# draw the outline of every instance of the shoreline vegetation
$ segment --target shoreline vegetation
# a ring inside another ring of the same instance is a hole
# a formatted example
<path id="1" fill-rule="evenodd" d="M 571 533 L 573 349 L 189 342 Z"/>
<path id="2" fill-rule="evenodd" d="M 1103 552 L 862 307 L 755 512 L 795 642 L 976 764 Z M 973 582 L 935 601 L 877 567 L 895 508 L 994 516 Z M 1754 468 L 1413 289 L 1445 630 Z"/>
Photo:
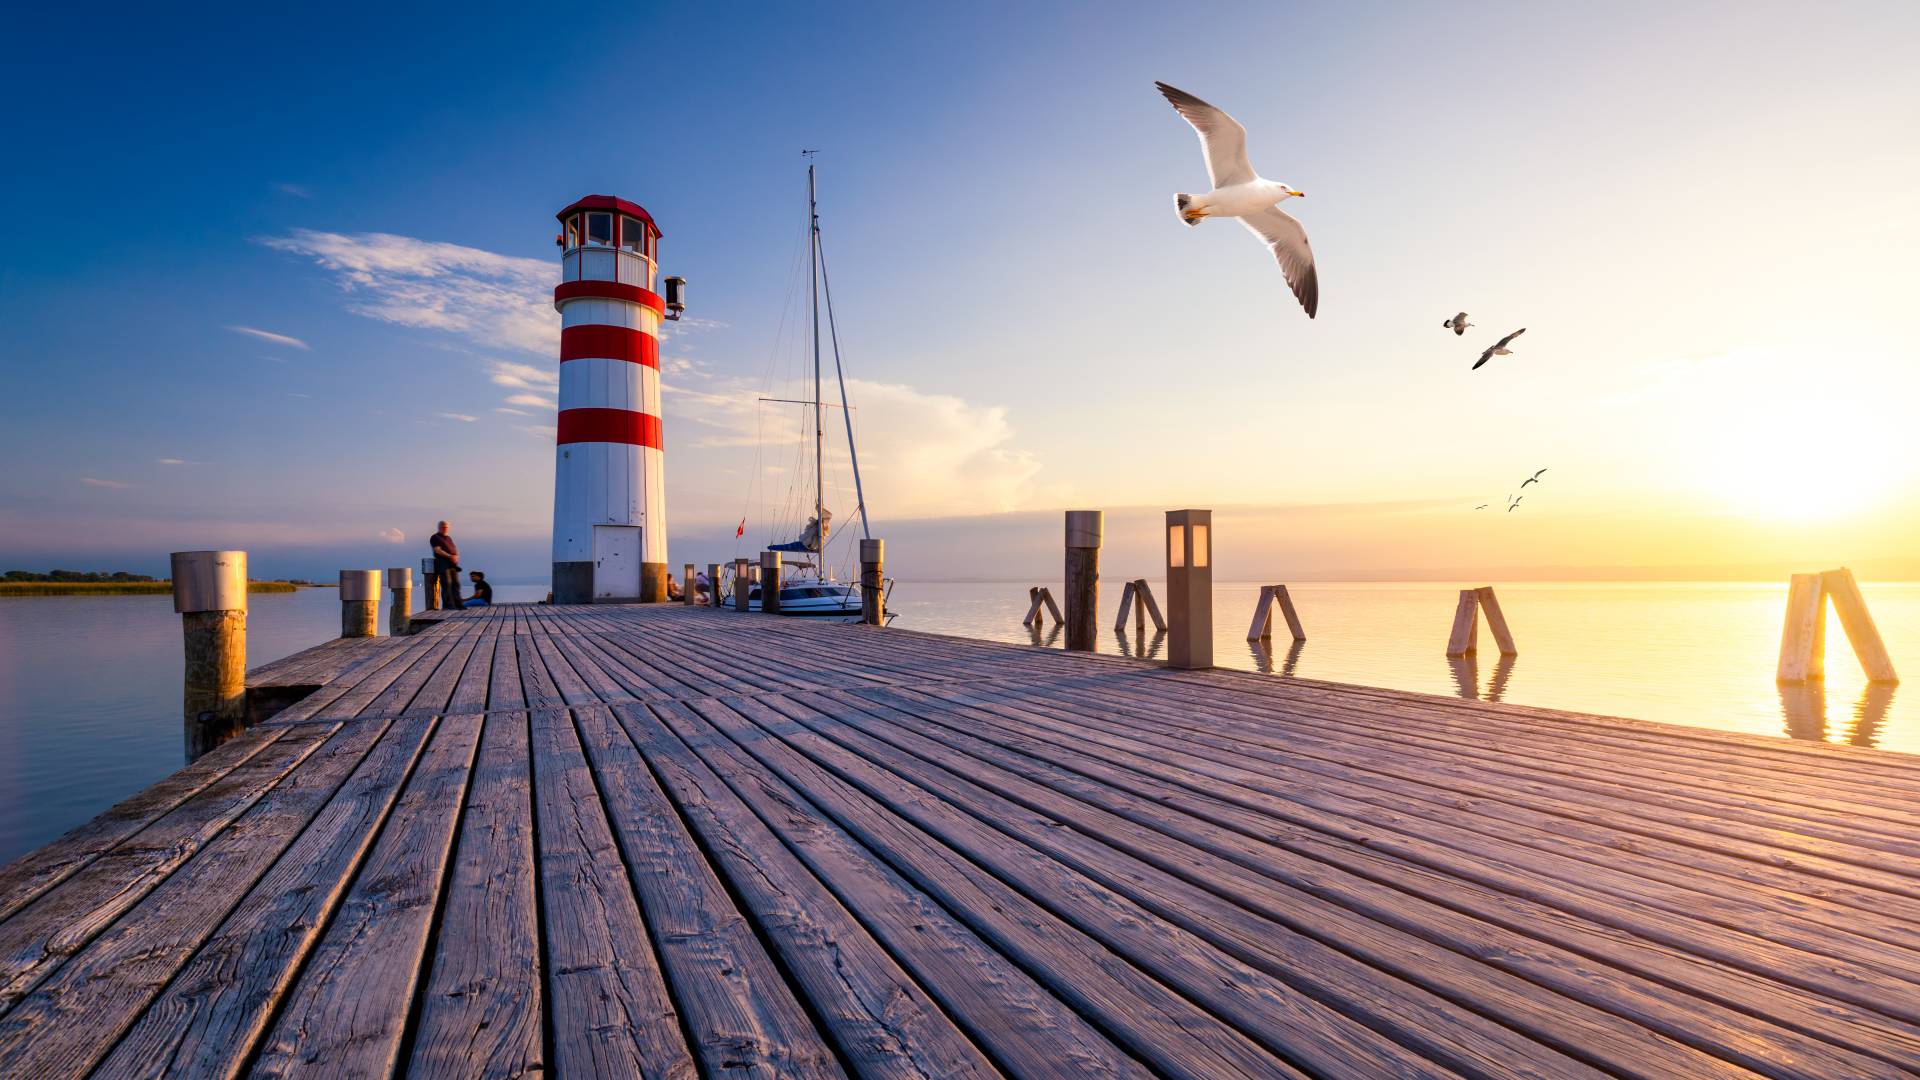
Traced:
<path id="1" fill-rule="evenodd" d="M 0 598 L 76 595 L 140 595 L 171 594 L 170 581 L 0 581 Z M 319 587 L 290 581 L 249 581 L 248 593 L 289 593 L 303 587 Z"/>

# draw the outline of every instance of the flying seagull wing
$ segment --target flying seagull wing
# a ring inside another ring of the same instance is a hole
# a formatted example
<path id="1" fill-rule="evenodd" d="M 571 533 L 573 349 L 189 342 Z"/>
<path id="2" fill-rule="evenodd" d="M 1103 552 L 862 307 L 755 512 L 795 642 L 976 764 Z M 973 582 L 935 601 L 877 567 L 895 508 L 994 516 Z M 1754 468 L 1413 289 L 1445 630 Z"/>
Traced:
<path id="1" fill-rule="evenodd" d="M 1310 318 L 1317 314 L 1318 292 L 1317 274 L 1310 245 L 1303 227 L 1296 219 L 1275 207 L 1241 217 L 1242 223 L 1269 247 L 1282 269 L 1288 284 Z"/>
<path id="2" fill-rule="evenodd" d="M 1497 349 L 1507 347 L 1510 342 L 1525 333 L 1525 327 L 1511 333 L 1499 341 L 1495 347 Z"/>
<path id="3" fill-rule="evenodd" d="M 1161 82 L 1155 82 L 1156 86 L 1179 113 L 1196 129 L 1203 147 L 1212 183 L 1215 189 L 1245 182 L 1256 178 L 1246 153 L 1246 133 L 1244 127 L 1223 111 L 1192 95 Z"/>
<path id="4" fill-rule="evenodd" d="M 1477 370 L 1491 359 L 1498 347 L 1497 345 L 1488 348 L 1480 355 L 1479 359 L 1475 362 L 1470 370 Z"/>
<path id="5" fill-rule="evenodd" d="M 1452 327 L 1457 336 L 1462 336 L 1467 328 L 1467 313 L 1461 311 L 1447 324 Z"/>

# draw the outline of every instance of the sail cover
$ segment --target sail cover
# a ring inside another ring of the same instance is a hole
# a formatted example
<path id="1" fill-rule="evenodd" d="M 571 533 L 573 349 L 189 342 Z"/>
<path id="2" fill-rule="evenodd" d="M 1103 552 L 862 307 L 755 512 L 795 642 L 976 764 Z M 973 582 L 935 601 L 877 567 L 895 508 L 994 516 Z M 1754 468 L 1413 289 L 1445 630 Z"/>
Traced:
<path id="1" fill-rule="evenodd" d="M 767 551 L 820 552 L 822 518 L 830 530 L 832 513 L 823 509 L 819 518 L 810 518 L 799 539 L 786 543 L 769 545 Z"/>

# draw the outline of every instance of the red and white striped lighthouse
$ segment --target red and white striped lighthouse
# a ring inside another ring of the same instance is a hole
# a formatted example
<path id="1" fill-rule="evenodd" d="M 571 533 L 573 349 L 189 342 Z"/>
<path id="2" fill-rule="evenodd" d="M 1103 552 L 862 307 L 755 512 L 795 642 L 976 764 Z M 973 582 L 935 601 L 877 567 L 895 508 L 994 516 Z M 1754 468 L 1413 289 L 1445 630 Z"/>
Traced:
<path id="1" fill-rule="evenodd" d="M 658 336 L 666 302 L 653 291 L 660 231 L 644 208 L 613 196 L 590 195 L 561 210 L 562 282 L 555 288 L 554 303 L 562 318 L 553 546 L 553 598 L 556 603 L 667 599 L 667 556 Z"/>

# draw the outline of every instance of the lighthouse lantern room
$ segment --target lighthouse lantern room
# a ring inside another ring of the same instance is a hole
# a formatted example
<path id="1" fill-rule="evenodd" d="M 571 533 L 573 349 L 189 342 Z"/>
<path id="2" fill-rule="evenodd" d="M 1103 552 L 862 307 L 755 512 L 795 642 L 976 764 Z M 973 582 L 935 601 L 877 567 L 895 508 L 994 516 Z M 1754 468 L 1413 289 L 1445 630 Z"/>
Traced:
<path id="1" fill-rule="evenodd" d="M 654 290 L 660 230 L 644 208 L 615 196 L 589 195 L 559 212 L 562 280 L 553 293 L 561 329 L 552 579 L 554 603 L 664 601 L 667 597 L 667 556 L 658 335 L 667 304 Z"/>

